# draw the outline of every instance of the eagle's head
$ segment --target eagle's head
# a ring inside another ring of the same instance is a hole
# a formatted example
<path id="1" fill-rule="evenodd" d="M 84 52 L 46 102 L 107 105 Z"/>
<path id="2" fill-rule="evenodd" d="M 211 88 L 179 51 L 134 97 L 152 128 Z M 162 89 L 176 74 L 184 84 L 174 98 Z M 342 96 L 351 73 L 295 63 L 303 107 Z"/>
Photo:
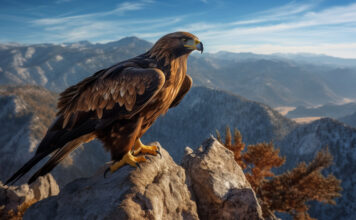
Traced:
<path id="1" fill-rule="evenodd" d="M 150 52 L 151 57 L 155 57 L 159 59 L 166 58 L 171 59 L 180 57 L 184 55 L 189 55 L 192 51 L 197 50 L 203 53 L 203 45 L 198 38 L 194 35 L 190 33 L 186 32 L 175 32 L 166 35 L 160 38 L 154 45 L 149 52 Z"/>

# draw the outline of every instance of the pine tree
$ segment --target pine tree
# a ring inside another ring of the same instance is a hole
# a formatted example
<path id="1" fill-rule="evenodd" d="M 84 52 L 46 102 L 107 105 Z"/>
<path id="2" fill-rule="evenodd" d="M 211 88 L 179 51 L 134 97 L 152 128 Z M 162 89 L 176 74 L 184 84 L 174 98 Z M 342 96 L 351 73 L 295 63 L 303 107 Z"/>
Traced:
<path id="1" fill-rule="evenodd" d="M 342 189 L 340 185 L 341 181 L 331 174 L 327 176 L 322 175 L 321 171 L 331 165 L 332 161 L 332 156 L 327 149 L 318 152 L 314 159 L 309 164 L 302 162 L 292 170 L 276 176 L 271 169 L 282 166 L 286 159 L 279 156 L 279 150 L 274 148 L 273 143 L 259 143 L 255 145 L 249 145 L 244 152 L 245 145 L 242 141 L 242 137 L 239 131 L 235 128 L 234 135 L 234 143 L 231 142 L 231 131 L 227 125 L 226 130 L 225 143 L 223 143 L 220 133 L 217 131 L 218 140 L 226 147 L 234 152 L 234 156 L 235 160 L 244 170 L 246 177 L 254 190 L 261 206 L 265 218 L 270 218 L 276 211 L 288 213 L 296 220 L 312 220 L 308 213 L 308 207 L 305 203 L 312 200 L 330 204 L 335 204 L 335 198 L 341 196 L 340 192 Z"/>
<path id="2" fill-rule="evenodd" d="M 243 163 L 250 165 L 248 169 L 245 170 L 246 174 L 246 177 L 249 181 L 253 188 L 258 191 L 260 186 L 261 186 L 263 181 L 268 177 L 273 177 L 274 173 L 270 170 L 275 167 L 279 167 L 283 165 L 286 159 L 279 156 L 279 150 L 275 149 L 271 141 L 270 143 L 259 143 L 255 145 L 251 145 L 247 147 L 247 151 L 242 155 Z"/>

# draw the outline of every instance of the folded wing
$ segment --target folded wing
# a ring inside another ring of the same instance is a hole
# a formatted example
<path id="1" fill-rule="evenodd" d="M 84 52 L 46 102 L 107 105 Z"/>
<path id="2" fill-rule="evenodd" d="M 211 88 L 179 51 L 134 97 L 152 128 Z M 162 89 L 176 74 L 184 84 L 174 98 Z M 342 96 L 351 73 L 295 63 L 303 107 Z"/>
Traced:
<path id="1" fill-rule="evenodd" d="M 11 177 L 7 181 L 7 183 L 14 182 L 24 175 L 35 165 L 46 156 L 54 152 L 50 160 L 30 178 L 29 182 L 33 182 L 38 176 L 44 175 L 52 170 L 61 160 L 82 143 L 92 140 L 95 136 L 93 132 L 99 127 L 103 127 L 108 123 L 120 118 L 130 118 L 141 111 L 156 95 L 162 87 L 165 81 L 165 76 L 161 70 L 155 68 L 123 67 L 120 65 L 108 69 L 102 70 L 92 76 L 65 90 L 60 96 L 58 104 L 58 116 L 40 143 L 34 156 Z"/>
<path id="2" fill-rule="evenodd" d="M 94 75 L 94 79 L 89 78 L 66 90 L 60 95 L 58 106 L 59 110 L 58 114 L 64 116 L 63 128 L 67 126 L 68 122 L 71 121 L 71 126 L 75 125 L 76 121 L 76 114 L 79 112 L 84 112 L 95 111 L 98 119 L 109 117 L 115 114 L 122 118 L 130 118 L 147 105 L 150 101 L 159 91 L 162 87 L 165 81 L 165 75 L 161 70 L 154 68 L 148 68 L 146 69 L 134 67 L 128 67 L 118 72 L 113 66 L 112 68 Z"/>

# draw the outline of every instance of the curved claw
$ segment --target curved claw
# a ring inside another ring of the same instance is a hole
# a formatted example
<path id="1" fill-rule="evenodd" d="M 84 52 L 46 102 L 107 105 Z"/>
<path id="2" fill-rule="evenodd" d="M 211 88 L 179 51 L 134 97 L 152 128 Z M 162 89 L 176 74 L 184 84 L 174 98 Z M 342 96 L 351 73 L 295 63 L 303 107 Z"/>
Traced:
<path id="1" fill-rule="evenodd" d="M 104 178 L 106 178 L 107 173 L 110 172 L 110 168 L 107 168 L 104 173 Z"/>

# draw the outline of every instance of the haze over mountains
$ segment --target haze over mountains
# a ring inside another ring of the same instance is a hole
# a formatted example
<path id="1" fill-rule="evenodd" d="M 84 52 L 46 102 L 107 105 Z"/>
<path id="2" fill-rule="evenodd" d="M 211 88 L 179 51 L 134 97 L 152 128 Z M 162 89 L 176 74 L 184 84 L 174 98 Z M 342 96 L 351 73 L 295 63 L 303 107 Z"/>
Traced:
<path id="1" fill-rule="evenodd" d="M 290 118 L 303 117 L 324 117 L 339 118 L 345 116 L 350 115 L 355 112 L 356 112 L 356 105 L 355 101 L 350 103 L 342 104 L 341 105 L 331 104 L 331 103 L 316 107 L 309 107 L 299 106 L 295 109 L 287 113 L 286 116 Z"/>
<path id="2" fill-rule="evenodd" d="M 356 127 L 356 112 L 352 113 L 354 114 L 348 115 L 337 119 L 340 121 L 349 125 L 353 127 Z"/>
<path id="3" fill-rule="evenodd" d="M 145 143 L 158 140 L 177 162 L 182 158 L 185 146 L 196 147 L 206 138 L 215 133 L 215 129 L 223 131 L 226 125 L 239 128 L 243 136 L 243 141 L 249 144 L 266 141 L 273 141 L 277 147 L 281 147 L 281 153 L 287 156 L 286 168 L 290 168 L 300 161 L 311 159 L 319 149 L 328 146 L 334 157 L 335 165 L 328 171 L 333 171 L 335 175 L 343 181 L 344 195 L 338 202 L 338 206 L 327 206 L 313 205 L 313 216 L 323 219 L 335 219 L 343 215 L 347 219 L 353 219 L 356 208 L 353 201 L 356 196 L 356 190 L 352 187 L 355 183 L 354 165 L 356 161 L 356 129 L 332 119 L 321 119 L 309 124 L 300 125 L 278 113 L 269 106 L 312 106 L 330 103 L 343 103 L 346 99 L 356 99 L 356 61 L 316 55 L 301 54 L 293 55 L 278 54 L 272 55 L 260 55 L 248 53 L 236 53 L 221 52 L 214 54 L 192 55 L 189 59 L 188 71 L 193 78 L 195 87 L 187 95 L 179 106 L 171 110 L 157 121 L 144 137 Z M 7 167 L 0 172 L 0 177 L 2 181 L 34 153 L 36 146 L 54 115 L 55 100 L 58 92 L 101 69 L 144 52 L 151 47 L 151 43 L 131 37 L 105 44 L 92 44 L 86 41 L 59 45 L 49 44 L 27 45 L 0 45 L 0 85 L 18 85 L 31 84 L 48 88 L 51 92 L 39 87 L 28 86 L 10 87 L 0 87 L 0 121 L 4 124 L 1 129 L 0 167 Z M 71 159 L 54 170 L 54 176 L 61 179 L 59 183 L 63 185 L 73 179 L 90 174 L 110 159 L 98 143 L 92 143 L 74 152 Z M 352 121 L 353 105 L 344 113 L 345 107 L 336 106 L 332 116 L 327 105 L 316 109 L 320 110 L 328 109 L 326 116 L 340 117 L 348 114 L 350 118 L 342 117 L 343 122 Z"/>
<path id="4" fill-rule="evenodd" d="M 220 89 L 242 95 L 247 98 L 273 106 L 280 106 L 317 105 L 329 103 L 342 103 L 345 98 L 356 99 L 356 60 L 350 59 L 343 59 L 319 55 L 298 54 L 294 55 L 287 54 L 263 55 L 248 53 L 238 53 L 221 52 L 214 54 L 205 54 L 201 55 L 193 54 L 189 60 L 189 74 L 194 78 L 194 84 Z M 120 61 L 145 52 L 151 47 L 152 43 L 133 37 L 129 37 L 117 41 L 104 44 L 92 44 L 86 41 L 58 45 L 52 44 L 22 45 L 0 45 L 0 84 L 25 84 L 29 83 L 43 86 L 53 91 L 58 92 L 100 69 L 114 64 Z"/>

